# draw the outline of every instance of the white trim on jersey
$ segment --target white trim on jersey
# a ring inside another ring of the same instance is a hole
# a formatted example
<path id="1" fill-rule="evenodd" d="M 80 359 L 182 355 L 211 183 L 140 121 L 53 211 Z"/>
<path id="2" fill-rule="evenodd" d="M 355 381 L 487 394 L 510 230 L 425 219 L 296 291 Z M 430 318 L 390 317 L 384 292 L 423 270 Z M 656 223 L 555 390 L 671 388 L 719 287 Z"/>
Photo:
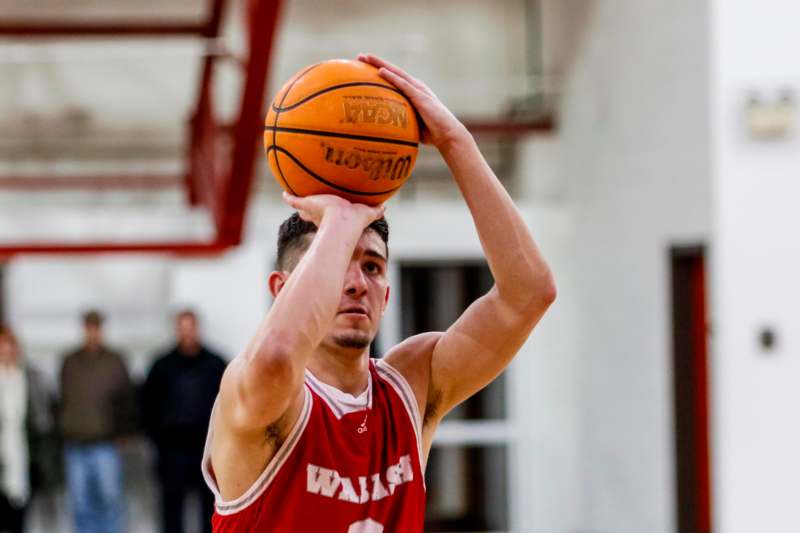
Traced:
<path id="1" fill-rule="evenodd" d="M 305 396 L 303 407 L 297 421 L 280 447 L 259 477 L 243 495 L 231 501 L 225 501 L 220 492 L 211 470 L 210 444 L 213 433 L 213 411 L 205 446 L 202 464 L 202 471 L 206 483 L 214 495 L 216 510 L 221 515 L 231 515 L 241 511 L 258 499 L 268 487 L 294 449 L 309 421 L 313 403 L 313 396 L 309 390 L 304 387 Z"/>
<path id="2" fill-rule="evenodd" d="M 344 415 L 372 408 L 372 399 L 373 393 L 372 374 L 368 372 L 368 382 L 367 389 L 358 396 L 354 396 L 344 392 L 318 379 L 310 370 L 306 369 L 305 374 L 307 379 L 306 382 L 316 394 L 320 396 L 330 408 L 339 421 Z"/>
<path id="3" fill-rule="evenodd" d="M 410 385 L 401 373 L 383 359 L 375 359 L 376 369 L 379 375 L 391 385 L 400 398 L 404 405 L 415 432 L 417 444 L 420 470 L 423 474 L 423 486 L 424 484 L 424 460 L 422 452 L 422 419 L 416 397 Z"/>

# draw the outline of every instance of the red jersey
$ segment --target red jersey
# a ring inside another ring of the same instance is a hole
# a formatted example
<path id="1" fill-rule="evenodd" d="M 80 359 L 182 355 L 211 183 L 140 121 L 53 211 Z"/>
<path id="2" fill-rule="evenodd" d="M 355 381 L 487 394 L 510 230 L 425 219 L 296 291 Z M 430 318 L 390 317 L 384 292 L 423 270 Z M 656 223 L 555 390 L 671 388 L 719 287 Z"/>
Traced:
<path id="1" fill-rule="evenodd" d="M 360 398 L 355 398 L 321 382 L 307 370 L 305 382 L 305 402 L 298 420 L 260 477 L 242 496 L 232 501 L 224 501 L 218 490 L 211 465 L 209 443 L 214 429 L 210 427 L 202 466 L 205 480 L 217 499 L 212 523 L 214 532 L 258 533 L 267 532 L 296 533 L 414 533 L 423 531 L 425 492 L 421 455 L 421 418 L 413 392 L 404 377 L 385 361 L 370 360 L 369 387 Z"/>

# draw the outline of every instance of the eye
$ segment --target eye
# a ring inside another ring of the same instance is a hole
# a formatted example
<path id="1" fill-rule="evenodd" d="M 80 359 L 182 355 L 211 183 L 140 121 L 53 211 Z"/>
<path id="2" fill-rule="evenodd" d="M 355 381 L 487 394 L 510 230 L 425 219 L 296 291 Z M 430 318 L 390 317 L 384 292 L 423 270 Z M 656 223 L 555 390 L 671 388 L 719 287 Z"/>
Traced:
<path id="1" fill-rule="evenodd" d="M 378 263 L 371 261 L 369 261 L 364 264 L 364 269 L 367 273 L 372 274 L 380 274 L 381 272 L 381 267 Z"/>

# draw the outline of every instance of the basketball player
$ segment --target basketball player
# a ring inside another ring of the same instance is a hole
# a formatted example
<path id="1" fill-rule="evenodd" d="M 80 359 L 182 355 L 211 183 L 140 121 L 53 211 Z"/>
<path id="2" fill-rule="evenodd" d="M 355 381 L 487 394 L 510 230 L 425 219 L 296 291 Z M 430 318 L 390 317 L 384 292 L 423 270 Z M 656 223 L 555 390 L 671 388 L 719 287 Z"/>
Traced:
<path id="1" fill-rule="evenodd" d="M 335 196 L 323 195 L 302 198 L 285 195 L 286 201 L 299 212 L 281 225 L 277 268 L 268 279 L 275 302 L 245 351 L 231 362 L 224 376 L 208 435 L 202 470 L 216 498 L 214 529 L 219 532 L 255 532 L 410 533 L 423 531 L 425 497 L 423 473 L 435 430 L 447 412 L 493 380 L 507 366 L 556 296 L 553 276 L 514 204 L 483 158 L 468 131 L 424 84 L 395 66 L 370 54 L 358 58 L 380 69 L 380 75 L 400 89 L 414 105 L 424 123 L 423 141 L 435 145 L 448 165 L 471 212 L 496 284 L 488 293 L 471 305 L 447 331 L 421 334 L 403 341 L 379 360 L 369 359 L 369 345 L 376 333 L 390 294 L 386 274 L 388 228 L 382 218 L 383 208 L 354 204 Z"/>

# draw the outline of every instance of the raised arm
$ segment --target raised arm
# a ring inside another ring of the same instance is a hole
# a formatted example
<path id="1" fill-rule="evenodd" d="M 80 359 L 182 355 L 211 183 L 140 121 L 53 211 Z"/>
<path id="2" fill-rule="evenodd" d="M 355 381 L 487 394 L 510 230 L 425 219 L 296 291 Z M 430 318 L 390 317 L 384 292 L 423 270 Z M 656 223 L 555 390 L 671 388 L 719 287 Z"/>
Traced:
<path id="1" fill-rule="evenodd" d="M 311 244 L 289 277 L 278 282 L 281 286 L 273 304 L 245 351 L 233 360 L 224 374 L 220 389 L 219 408 L 223 410 L 223 418 L 232 430 L 260 432 L 283 415 L 301 390 L 305 368 L 310 354 L 322 340 L 334 320 L 349 262 L 364 228 L 383 215 L 383 206 L 374 208 L 349 202 L 336 196 L 321 195 L 302 198 L 285 195 L 286 201 L 299 212 L 303 219 L 315 223 L 318 228 Z"/>
<path id="2" fill-rule="evenodd" d="M 485 386 L 506 367 L 525 341 L 536 324 L 555 298 L 556 291 L 553 277 L 531 234 L 510 197 L 482 156 L 472 136 L 426 85 L 390 63 L 371 55 L 362 55 L 358 58 L 380 68 L 381 75 L 405 93 L 418 111 L 426 128 L 422 138 L 437 147 L 451 171 L 472 215 L 484 251 L 496 285 L 485 295 L 472 304 L 458 320 L 436 340 L 431 352 L 427 397 L 426 418 L 438 420 L 453 407 Z"/>

